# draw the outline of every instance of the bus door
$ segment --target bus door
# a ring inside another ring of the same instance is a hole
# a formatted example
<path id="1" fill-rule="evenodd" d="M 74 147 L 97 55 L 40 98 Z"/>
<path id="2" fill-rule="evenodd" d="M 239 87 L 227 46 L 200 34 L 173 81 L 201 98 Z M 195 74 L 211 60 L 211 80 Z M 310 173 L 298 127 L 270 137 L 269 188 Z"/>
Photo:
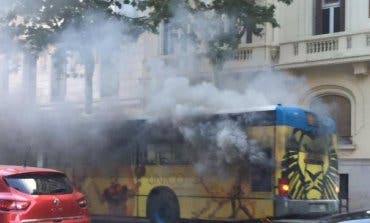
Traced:
<path id="1" fill-rule="evenodd" d="M 263 218 L 267 216 L 273 216 L 273 202 L 274 180 L 274 174 L 275 162 L 274 158 L 275 138 L 275 126 L 254 126 L 247 128 L 247 135 L 249 142 L 249 144 L 255 147 L 250 154 L 248 167 L 249 171 L 249 179 L 247 187 L 249 187 L 248 192 L 243 197 L 243 204 L 250 207 L 250 211 L 253 218 Z"/>

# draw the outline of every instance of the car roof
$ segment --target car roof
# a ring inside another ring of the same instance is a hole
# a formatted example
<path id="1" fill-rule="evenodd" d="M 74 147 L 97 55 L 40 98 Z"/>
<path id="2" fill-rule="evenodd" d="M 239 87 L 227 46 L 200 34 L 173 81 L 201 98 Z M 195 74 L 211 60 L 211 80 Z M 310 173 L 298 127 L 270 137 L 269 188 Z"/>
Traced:
<path id="1" fill-rule="evenodd" d="M 54 173 L 63 173 L 63 172 L 51 169 L 41 168 L 34 167 L 14 166 L 4 165 L 0 165 L 0 176 L 7 176 L 19 174 L 30 173 L 43 173 L 47 172 Z"/>

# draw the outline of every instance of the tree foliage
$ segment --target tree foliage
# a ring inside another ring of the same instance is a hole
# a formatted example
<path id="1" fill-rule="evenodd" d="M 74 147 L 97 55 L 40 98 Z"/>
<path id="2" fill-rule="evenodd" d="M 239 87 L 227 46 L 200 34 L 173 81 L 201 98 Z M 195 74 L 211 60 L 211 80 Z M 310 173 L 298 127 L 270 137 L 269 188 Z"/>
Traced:
<path id="1" fill-rule="evenodd" d="M 9 12 L 1 18 L 1 29 L 5 31 L 10 32 L 12 37 L 26 50 L 36 54 L 45 49 L 45 47 L 56 42 L 63 31 L 68 28 L 79 30 L 80 38 L 89 40 L 91 33 L 86 33 L 87 28 L 97 22 L 95 17 L 87 17 L 91 13 L 99 13 L 99 16 L 103 16 L 105 20 L 113 20 L 121 22 L 126 25 L 116 29 L 130 27 L 130 30 L 121 30 L 124 32 L 129 32 L 136 35 L 140 34 L 143 29 L 139 26 L 130 26 L 135 22 L 130 18 L 125 16 L 121 16 L 113 12 L 111 5 L 120 3 L 114 1 L 98 0 L 15 0 Z"/>
<path id="2" fill-rule="evenodd" d="M 248 0 L 210 0 L 206 1 L 198 0 L 125 0 L 124 4 L 130 4 L 135 7 L 140 11 L 145 12 L 143 16 L 137 19 L 143 26 L 151 31 L 156 33 L 161 22 L 169 22 L 172 20 L 176 20 L 177 25 L 188 32 L 189 36 L 194 37 L 196 41 L 201 42 L 206 41 L 207 49 L 207 55 L 213 64 L 222 64 L 228 57 L 232 56 L 233 51 L 237 48 L 241 41 L 242 36 L 248 31 L 260 37 L 264 24 L 268 23 L 275 27 L 279 26 L 274 16 L 276 8 L 275 4 L 268 4 L 264 1 Z M 201 31 L 203 35 L 198 35 L 199 30 L 193 29 L 199 21 L 199 19 L 203 22 L 204 29 Z M 211 25 L 207 34 L 207 27 L 210 23 L 222 28 L 215 32 L 216 27 Z M 278 0 L 278 1 L 289 5 L 293 0 Z M 227 30 L 223 30 L 222 24 L 227 26 Z M 183 15 L 178 17 L 178 13 Z M 186 12 L 184 16 L 184 8 Z M 191 24 L 189 32 L 189 24 Z"/>
<path id="3" fill-rule="evenodd" d="M 269 23 L 274 27 L 279 26 L 274 16 L 276 7 L 272 4 L 260 3 L 256 0 L 129 0 L 9 0 L 12 5 L 10 12 L 3 16 L 0 21 L 2 31 L 10 32 L 14 38 L 28 51 L 35 53 L 42 51 L 48 44 L 55 43 L 62 31 L 69 27 L 73 27 L 81 32 L 81 38 L 90 38 L 91 33 L 84 33 L 84 28 L 96 22 L 92 19 L 86 19 L 87 13 L 98 12 L 107 20 L 122 22 L 122 32 L 137 36 L 146 30 L 158 34 L 159 26 L 162 22 L 168 23 L 173 22 L 197 43 L 206 45 L 207 54 L 213 64 L 222 63 L 239 45 L 242 37 L 247 30 L 259 36 L 265 24 Z M 116 9 L 122 9 L 125 5 L 129 5 L 137 10 L 139 16 L 131 17 Z M 199 35 L 199 29 L 203 29 L 197 24 L 201 19 L 204 23 L 203 35 Z M 207 23 L 214 24 L 220 31 L 216 31 L 211 25 L 207 30 Z M 221 30 L 220 25 L 226 21 L 227 30 Z M 277 0 L 286 4 L 290 4 L 292 0 Z"/>

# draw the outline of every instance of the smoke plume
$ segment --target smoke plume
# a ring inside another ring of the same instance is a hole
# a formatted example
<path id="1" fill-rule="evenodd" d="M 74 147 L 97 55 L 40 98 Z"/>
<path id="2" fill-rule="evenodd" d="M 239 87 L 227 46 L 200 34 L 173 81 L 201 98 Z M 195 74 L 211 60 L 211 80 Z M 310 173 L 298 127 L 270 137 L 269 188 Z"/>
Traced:
<path id="1" fill-rule="evenodd" d="M 215 121 L 197 121 L 199 117 L 204 117 L 224 111 L 241 111 L 268 105 L 275 105 L 279 103 L 293 105 L 298 102 L 298 96 L 306 89 L 305 80 L 280 72 L 265 68 L 254 72 L 239 70 L 237 76 L 243 79 L 233 78 L 234 74 L 217 77 L 222 86 L 217 86 L 211 81 L 199 81 L 196 74 L 206 76 L 205 80 L 212 80 L 215 73 L 211 70 L 206 74 L 200 72 L 202 64 L 198 60 L 200 54 L 205 52 L 205 41 L 225 31 L 225 19 L 213 20 L 212 16 L 192 14 L 189 21 L 189 13 L 184 9 L 176 9 L 175 16 L 168 24 L 175 26 L 180 22 L 188 21 L 201 43 L 195 43 L 193 39 L 185 34 L 186 30 L 176 30 L 172 63 L 167 62 L 158 55 L 147 55 L 145 37 L 151 36 L 146 32 L 137 40 L 130 35 L 131 29 L 120 22 L 113 20 L 108 20 L 100 13 L 90 12 L 84 16 L 85 22 L 82 30 L 77 27 L 66 27 L 54 44 L 43 51 L 45 58 L 39 58 L 39 62 L 45 59 L 45 69 L 38 69 L 38 77 L 44 77 L 43 86 L 37 86 L 47 92 L 53 89 L 50 82 L 54 79 L 65 80 L 59 87 L 64 90 L 63 100 L 50 103 L 50 94 L 37 94 L 36 104 L 30 103 L 20 95 L 3 94 L 0 112 L 0 124 L 2 132 L 0 140 L 0 149 L 10 155 L 2 157 L 4 163 L 22 164 L 25 152 L 30 146 L 34 153 L 47 154 L 49 166 L 58 165 L 67 166 L 74 163 L 104 167 L 113 163 L 119 165 L 135 155 L 134 149 L 145 142 L 178 140 L 188 145 L 197 158 L 193 160 L 196 170 L 203 173 L 243 161 L 262 163 L 267 158 L 254 140 L 248 138 L 243 127 L 244 120 L 235 120 L 226 118 Z M 138 101 L 145 106 L 135 115 L 149 117 L 147 124 L 143 125 L 138 122 L 125 121 L 131 118 L 127 111 L 122 108 L 122 103 Z M 93 86 L 91 99 L 93 110 L 92 114 L 82 114 L 81 105 L 86 101 L 86 75 L 92 75 Z M 10 80 L 26 80 L 20 70 L 14 73 L 6 72 Z M 73 68 L 52 68 L 53 63 Z M 6 3 L 0 14 L 4 14 L 11 5 Z M 121 13 L 135 14 L 130 7 Z M 53 53 L 59 50 L 65 50 L 57 58 Z M 54 77 L 56 71 L 61 71 L 62 76 Z M 2 45 L 11 45 L 3 41 Z M 17 52 L 20 47 L 14 46 Z M 226 87 L 221 84 L 228 83 Z"/>

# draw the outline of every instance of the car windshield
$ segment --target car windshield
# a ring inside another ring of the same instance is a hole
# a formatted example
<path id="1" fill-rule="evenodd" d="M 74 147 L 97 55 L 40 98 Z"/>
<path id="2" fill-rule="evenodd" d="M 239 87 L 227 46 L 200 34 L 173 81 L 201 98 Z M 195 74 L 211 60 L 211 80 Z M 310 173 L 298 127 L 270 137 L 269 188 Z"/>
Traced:
<path id="1" fill-rule="evenodd" d="M 65 175 L 58 173 L 45 173 L 37 174 L 34 173 L 30 174 L 26 174 L 16 175 L 10 176 L 5 178 L 5 182 L 11 187 L 19 191 L 27 194 L 36 195 L 40 195 L 63 194 L 68 194 L 73 192 L 73 188 L 69 180 Z"/>

